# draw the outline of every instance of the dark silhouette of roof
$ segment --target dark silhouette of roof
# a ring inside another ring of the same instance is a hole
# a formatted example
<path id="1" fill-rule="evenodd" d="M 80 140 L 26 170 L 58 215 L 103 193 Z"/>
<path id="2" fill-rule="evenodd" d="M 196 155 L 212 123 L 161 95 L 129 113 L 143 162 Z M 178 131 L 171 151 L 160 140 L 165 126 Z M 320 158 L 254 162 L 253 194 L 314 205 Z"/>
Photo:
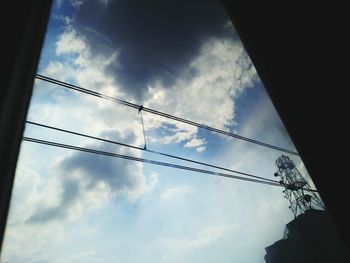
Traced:
<path id="1" fill-rule="evenodd" d="M 294 262 L 303 263 L 318 263 L 335 262 L 339 263 L 344 262 L 350 262 L 350 257 L 344 242 L 341 238 L 337 229 L 332 219 L 328 213 L 324 211 L 311 209 L 298 216 L 286 225 L 288 233 L 285 239 L 279 240 L 272 245 L 265 248 L 266 252 L 265 261 L 268 263 L 290 263 Z"/>

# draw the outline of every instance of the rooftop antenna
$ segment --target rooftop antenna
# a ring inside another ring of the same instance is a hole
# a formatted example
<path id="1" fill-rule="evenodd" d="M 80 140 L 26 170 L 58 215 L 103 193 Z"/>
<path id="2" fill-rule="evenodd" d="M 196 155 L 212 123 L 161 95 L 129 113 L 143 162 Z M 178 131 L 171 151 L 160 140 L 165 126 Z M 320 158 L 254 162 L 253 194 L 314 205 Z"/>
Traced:
<path id="1" fill-rule="evenodd" d="M 318 209 L 325 210 L 325 206 L 314 190 L 312 190 L 309 184 L 303 177 L 297 168 L 292 159 L 285 155 L 281 155 L 275 162 L 277 168 L 277 172 L 274 175 L 281 178 L 280 182 L 286 189 L 282 192 L 285 194 L 285 198 L 289 201 L 290 205 L 289 207 L 292 211 L 295 218 L 299 215 L 311 209 Z"/>

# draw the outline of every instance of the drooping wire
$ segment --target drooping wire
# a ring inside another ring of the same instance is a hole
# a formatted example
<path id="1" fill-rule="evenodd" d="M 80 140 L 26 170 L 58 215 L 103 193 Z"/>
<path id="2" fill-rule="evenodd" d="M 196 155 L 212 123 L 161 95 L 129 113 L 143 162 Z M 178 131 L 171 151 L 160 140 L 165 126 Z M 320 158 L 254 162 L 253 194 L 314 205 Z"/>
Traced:
<path id="1" fill-rule="evenodd" d="M 202 124 L 182 118 L 169 114 L 148 108 L 144 107 L 144 106 L 129 102 L 106 95 L 74 85 L 61 81 L 48 77 L 36 73 L 36 78 L 41 80 L 55 84 L 60 86 L 94 96 L 104 99 L 116 102 L 126 106 L 138 109 L 142 106 L 142 110 L 159 116 L 181 122 L 217 133 L 221 134 L 241 140 L 265 147 L 272 149 L 299 156 L 299 153 L 294 151 L 277 146 L 242 136 L 222 130 L 218 129 Z"/>
<path id="2" fill-rule="evenodd" d="M 52 141 L 48 141 L 29 137 L 23 137 L 23 141 L 25 141 L 39 144 L 68 149 L 78 151 L 100 155 L 117 158 L 140 162 L 161 166 L 169 167 L 177 169 L 185 170 L 200 173 L 214 175 L 239 180 L 257 183 L 274 186 L 285 187 L 278 183 L 244 177 L 229 174 L 207 170 L 191 167 L 164 162 L 141 158 L 109 152 L 92 149 L 83 147 L 79 147 L 71 145 L 58 143 Z"/>
<path id="3" fill-rule="evenodd" d="M 75 135 L 92 139 L 121 146 L 128 147 L 134 149 L 148 152 L 163 156 L 164 156 L 180 160 L 205 166 L 222 170 L 246 176 L 275 183 L 279 183 L 279 181 L 273 180 L 266 178 L 239 171 L 226 168 L 206 163 L 178 156 L 160 152 L 135 146 L 119 142 L 106 139 L 89 135 L 72 131 L 69 130 L 42 124 L 40 123 L 30 121 L 26 121 L 26 123 L 37 126 L 62 132 Z"/>
<path id="4" fill-rule="evenodd" d="M 201 169 L 190 167 L 169 163 L 140 158 L 108 152 L 102 151 L 86 148 L 80 147 L 48 141 L 27 137 L 22 137 L 23 141 L 26 141 L 46 145 L 52 146 L 60 148 L 64 148 L 79 151 L 96 154 L 101 155 L 118 158 L 136 161 L 157 165 L 196 172 L 201 173 L 215 175 L 228 178 L 246 181 L 264 184 L 274 186 L 285 187 L 284 183 L 277 183 L 254 179 L 237 176 L 228 174 L 222 173 Z M 318 192 L 317 190 L 311 189 L 307 189 L 303 188 L 303 190 L 313 192 Z"/>

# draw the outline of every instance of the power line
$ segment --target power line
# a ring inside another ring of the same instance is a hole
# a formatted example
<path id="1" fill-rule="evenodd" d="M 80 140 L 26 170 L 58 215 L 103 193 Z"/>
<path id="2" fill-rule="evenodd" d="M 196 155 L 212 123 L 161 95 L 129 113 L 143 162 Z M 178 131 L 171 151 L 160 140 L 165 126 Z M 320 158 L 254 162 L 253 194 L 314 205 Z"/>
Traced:
<path id="1" fill-rule="evenodd" d="M 26 121 L 26 123 L 37 126 L 50 129 L 55 130 L 66 133 L 75 135 L 92 139 L 102 141 L 104 142 L 127 147 L 134 149 L 148 152 L 168 157 L 197 164 L 226 171 L 250 177 L 267 181 L 273 182 L 278 184 L 279 182 L 280 181 L 273 180 L 266 178 L 238 171 L 214 165 L 185 158 L 178 156 L 155 151 L 145 148 L 143 148 L 123 143 L 115 141 L 105 139 L 98 137 L 93 136 L 64 129 L 59 128 L 35 122 L 30 121 Z"/>
<path id="2" fill-rule="evenodd" d="M 184 123 L 204 129 L 217 133 L 235 138 L 241 140 L 272 149 L 299 156 L 299 153 L 277 146 L 242 136 L 215 128 L 202 124 L 182 118 L 169 114 L 148 108 L 142 105 L 138 105 L 134 103 L 129 102 L 106 95 L 74 85 L 61 81 L 48 77 L 36 73 L 36 78 L 41 80 L 55 84 L 63 87 L 77 91 L 111 101 L 113 101 L 126 106 L 137 109 L 141 109 L 146 112 Z"/>
<path id="3" fill-rule="evenodd" d="M 123 105 L 137 109 L 139 109 L 140 106 L 136 104 L 119 99 L 90 90 L 71 84 L 61 81 L 51 78 L 38 74 L 36 74 L 35 78 L 54 84 L 70 89 L 77 91 L 94 96 L 108 100 L 116 102 Z"/>
<path id="4" fill-rule="evenodd" d="M 152 160 L 130 156 L 124 155 L 108 152 L 102 151 L 81 147 L 58 143 L 50 141 L 47 141 L 29 137 L 23 137 L 22 139 L 29 142 L 41 144 L 55 147 L 69 149 L 84 152 L 112 157 L 141 162 L 162 166 L 191 171 L 201 173 L 215 175 L 228 178 L 246 181 L 268 185 L 274 186 L 285 187 L 283 184 L 279 183 L 270 182 L 262 180 L 255 179 L 238 176 L 217 172 L 185 166 L 169 163 Z M 318 192 L 317 190 L 311 189 L 307 189 L 303 188 L 303 190 L 314 192 Z"/>
<path id="5" fill-rule="evenodd" d="M 284 187 L 284 186 L 278 183 L 271 182 L 250 178 L 242 177 L 224 173 L 216 172 L 208 170 L 201 169 L 180 165 L 164 162 L 141 158 L 109 152 L 91 149 L 83 147 L 79 147 L 71 145 L 58 143 L 50 141 L 47 141 L 29 137 L 23 137 L 23 140 L 29 142 L 45 145 L 73 150 L 78 151 L 100 155 L 117 158 L 140 162 L 156 165 L 174 168 L 177 169 L 186 170 L 194 172 L 207 174 L 230 178 L 233 179 L 246 181 L 263 184 L 269 185 L 273 186 Z"/>

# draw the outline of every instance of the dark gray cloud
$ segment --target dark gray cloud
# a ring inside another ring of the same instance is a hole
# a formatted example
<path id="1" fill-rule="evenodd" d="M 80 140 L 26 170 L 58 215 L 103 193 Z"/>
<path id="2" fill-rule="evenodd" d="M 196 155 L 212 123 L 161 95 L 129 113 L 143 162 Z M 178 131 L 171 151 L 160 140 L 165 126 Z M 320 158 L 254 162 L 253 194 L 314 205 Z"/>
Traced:
<path id="1" fill-rule="evenodd" d="M 63 191 L 61 195 L 61 199 L 59 204 L 57 206 L 48 208 L 43 210 L 40 210 L 33 214 L 27 221 L 29 223 L 44 223 L 50 221 L 54 219 L 58 219 L 63 218 L 66 214 L 67 209 L 76 201 L 79 195 L 80 191 L 77 180 L 72 180 L 68 178 L 64 178 L 62 182 L 62 187 Z"/>
<path id="2" fill-rule="evenodd" d="M 27 223 L 45 223 L 52 220 L 65 217 L 70 208 L 77 202 L 82 195 L 84 191 L 93 191 L 98 183 L 102 182 L 108 186 L 112 193 L 120 191 L 133 191 L 138 189 L 144 183 L 135 163 L 130 161 L 82 152 L 76 152 L 63 160 L 59 165 L 59 172 L 61 175 L 61 183 L 62 191 L 59 197 L 60 202 L 57 206 L 38 210 L 28 219 Z M 121 141 L 128 144 L 135 144 L 136 136 L 132 131 L 128 132 L 124 137 L 118 131 L 103 131 L 100 136 L 107 139 Z M 108 145 L 100 143 L 86 145 L 87 148 L 96 149 L 104 151 L 121 152 L 117 150 L 126 149 L 120 146 L 114 145 Z M 82 176 L 78 179 L 71 176 L 75 172 L 79 172 Z M 134 153 L 130 150 L 125 150 L 123 154 L 131 155 Z"/>
<path id="3" fill-rule="evenodd" d="M 202 43 L 210 37 L 235 37 L 231 28 L 225 27 L 228 17 L 220 2 L 215 0 L 118 0 L 109 2 L 107 6 L 98 1 L 86 1 L 77 11 L 73 25 L 86 36 L 93 50 L 101 52 L 108 51 L 110 47 L 119 50 L 119 65 L 110 65 L 109 72 L 118 77 L 118 82 L 131 94 L 138 98 L 142 95 L 142 91 L 149 84 L 156 80 L 162 81 L 165 86 L 170 86 L 187 63 L 197 54 Z"/>

